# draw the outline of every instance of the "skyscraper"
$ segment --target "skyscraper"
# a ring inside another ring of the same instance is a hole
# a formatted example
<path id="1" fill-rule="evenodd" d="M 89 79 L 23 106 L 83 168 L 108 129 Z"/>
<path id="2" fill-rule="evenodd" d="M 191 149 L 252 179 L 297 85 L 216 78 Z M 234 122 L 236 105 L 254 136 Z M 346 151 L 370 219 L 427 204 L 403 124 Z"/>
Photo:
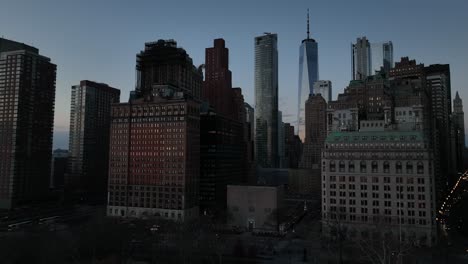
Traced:
<path id="1" fill-rule="evenodd" d="M 137 95 L 128 103 L 114 104 L 112 108 L 109 179 L 107 215 L 111 216 L 130 217 L 160 217 L 172 220 L 184 221 L 198 216 L 199 210 L 200 139 L 200 102 L 196 98 L 202 83 L 202 75 L 193 65 L 189 56 L 182 48 L 178 48 L 175 41 L 160 40 L 155 43 L 146 43 L 144 52 L 137 56 L 137 67 L 145 73 L 137 77 Z"/>
<path id="2" fill-rule="evenodd" d="M 277 38 L 277 34 L 265 33 L 266 34 L 255 38 L 255 132 L 256 160 L 258 165 L 265 168 L 278 166 L 278 61 Z"/>
<path id="3" fill-rule="evenodd" d="M 320 166 L 321 156 L 321 152 L 327 133 L 327 119 L 326 121 L 327 113 L 327 104 L 324 98 L 320 94 L 310 95 L 308 100 L 306 102 L 306 132 L 303 150 L 303 155 L 301 159 L 300 168 L 318 169 Z"/>
<path id="4" fill-rule="evenodd" d="M 225 43 L 224 39 L 214 39 L 214 47 L 206 48 L 205 55 L 205 78 L 203 85 L 202 96 L 216 112 L 225 116 L 232 115 L 231 107 L 232 91 L 232 74 L 229 68 L 229 50 L 225 47 Z"/>
<path id="5" fill-rule="evenodd" d="M 297 133 L 303 142 L 304 141 L 305 135 L 305 103 L 309 97 L 309 95 L 314 93 L 314 83 L 319 80 L 318 61 L 318 44 L 314 39 L 310 38 L 309 23 L 309 12 L 307 15 L 307 38 L 303 40 L 300 47 L 299 56 L 299 76 L 298 99 L 296 134 Z"/>
<path id="6" fill-rule="evenodd" d="M 120 90 L 111 87 L 106 84 L 84 80 L 78 85 L 71 86 L 71 95 L 70 127 L 69 148 L 69 168 L 67 176 L 65 180 L 67 194 L 73 194 L 80 195 L 88 199 L 96 199 L 100 201 L 105 201 L 107 184 L 108 168 L 108 162 L 102 162 L 108 160 L 109 154 L 109 136 L 111 116 L 111 104 L 115 103 L 119 103 L 120 95 Z"/>
<path id="7" fill-rule="evenodd" d="M 363 80 L 368 76 L 372 75 L 371 70 L 371 53 L 370 44 L 366 37 L 358 38 L 357 39 L 355 44 L 351 44 L 352 72 L 352 80 Z"/>
<path id="8" fill-rule="evenodd" d="M 435 153 L 435 166 L 436 180 L 439 184 L 438 191 L 444 192 L 438 195 L 439 200 L 443 198 L 450 187 L 455 183 L 456 171 L 455 142 L 455 137 L 451 120 L 452 110 L 450 71 L 450 66 L 447 64 L 430 65 L 424 68 L 427 88 L 430 94 L 431 100 L 431 109 L 433 124 L 433 138 Z"/>
<path id="9" fill-rule="evenodd" d="M 371 76 L 382 70 L 385 72 L 389 72 L 389 71 L 393 66 L 393 45 L 391 41 L 387 41 L 385 42 L 375 43 L 371 43 L 371 68 L 372 66 L 371 72 Z"/>
<path id="10" fill-rule="evenodd" d="M 18 42 L 0 38 L 0 94 L 1 98 L 0 109 L 0 208 L 8 209 L 32 201 L 36 202 L 43 198 L 48 192 L 51 169 L 52 142 L 54 115 L 56 65 L 52 64 L 49 58 L 40 55 L 38 49 Z"/>
<path id="11" fill-rule="evenodd" d="M 324 98 L 327 103 L 332 100 L 332 85 L 331 81 L 327 80 L 319 80 L 314 83 L 314 95 L 319 95 L 319 94 Z"/>
<path id="12" fill-rule="evenodd" d="M 465 168 L 464 169 L 464 164 L 465 156 L 464 158 L 465 142 L 465 132 L 464 117 L 463 104 L 462 100 L 459 95 L 457 90 L 455 98 L 453 101 L 453 120 L 456 139 L 456 149 L 458 172 L 463 172 Z"/>

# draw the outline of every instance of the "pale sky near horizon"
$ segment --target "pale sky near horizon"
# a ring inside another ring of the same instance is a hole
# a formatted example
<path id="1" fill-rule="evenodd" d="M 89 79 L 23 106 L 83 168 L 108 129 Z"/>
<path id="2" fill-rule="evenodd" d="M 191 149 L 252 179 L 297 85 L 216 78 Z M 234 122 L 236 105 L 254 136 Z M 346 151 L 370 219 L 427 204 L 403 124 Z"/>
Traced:
<path id="1" fill-rule="evenodd" d="M 294 120 L 297 98 L 299 45 L 306 36 L 306 9 L 310 8 L 312 37 L 317 40 L 319 49 L 319 79 L 332 81 L 334 99 L 347 85 L 351 77 L 350 45 L 357 37 L 366 36 L 371 42 L 392 41 L 394 46 L 394 61 L 405 55 L 426 65 L 439 63 L 451 65 L 452 97 L 457 90 L 468 105 L 468 53 L 467 49 L 468 1 L 460 0 L 437 1 L 433 0 L 394 1 L 370 0 L 355 1 L 339 0 L 280 1 L 270 0 L 243 1 L 202 0 L 196 1 L 185 0 L 159 1 L 141 0 L 137 1 L 85 0 L 46 0 L 36 1 L 14 0 L 0 0 L 0 36 L 38 47 L 42 55 L 50 57 L 57 66 L 57 81 L 54 148 L 68 148 L 68 134 L 71 86 L 85 79 L 106 83 L 121 90 L 121 101 L 127 101 L 130 90 L 134 89 L 135 77 L 135 55 L 144 48 L 145 42 L 161 39 L 174 39 L 187 50 L 196 65 L 204 63 L 205 48 L 212 47 L 214 38 L 224 38 L 230 51 L 230 68 L 233 74 L 233 86 L 242 88 L 246 102 L 254 104 L 254 37 L 266 32 L 278 33 L 280 109 L 283 113 L 285 122 Z"/>

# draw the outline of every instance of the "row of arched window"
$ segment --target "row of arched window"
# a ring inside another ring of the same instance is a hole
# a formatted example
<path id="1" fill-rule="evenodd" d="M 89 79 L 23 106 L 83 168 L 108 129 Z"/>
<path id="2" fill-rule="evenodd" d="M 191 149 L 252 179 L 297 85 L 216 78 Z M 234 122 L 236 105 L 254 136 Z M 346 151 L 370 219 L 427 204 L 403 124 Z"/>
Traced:
<path id="1" fill-rule="evenodd" d="M 368 165 L 366 161 L 359 161 L 359 171 L 356 171 L 355 161 L 348 161 L 347 171 L 346 170 L 346 162 L 342 160 L 338 162 L 338 172 L 358 172 L 364 173 L 368 172 Z M 413 162 L 409 161 L 406 162 L 405 167 L 401 161 L 398 161 L 394 163 L 395 173 L 399 174 L 403 173 L 403 168 L 405 168 L 405 173 L 410 174 L 414 173 L 414 169 Z M 381 172 L 379 167 L 379 163 L 376 161 L 371 161 L 370 168 L 369 172 L 376 173 Z M 423 162 L 419 161 L 416 164 L 416 174 L 424 174 L 424 166 Z M 337 164 L 335 160 L 331 160 L 329 163 L 329 172 L 336 172 Z M 390 173 L 390 161 L 384 161 L 382 168 L 384 173 Z M 325 172 L 325 167 L 323 169 Z"/>

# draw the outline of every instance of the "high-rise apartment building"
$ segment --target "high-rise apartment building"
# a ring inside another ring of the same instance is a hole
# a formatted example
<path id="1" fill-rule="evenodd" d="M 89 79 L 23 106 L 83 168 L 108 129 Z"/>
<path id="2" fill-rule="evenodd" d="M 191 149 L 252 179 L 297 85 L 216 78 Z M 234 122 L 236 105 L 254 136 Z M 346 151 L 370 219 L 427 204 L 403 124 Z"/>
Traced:
<path id="1" fill-rule="evenodd" d="M 453 101 L 453 121 L 455 134 L 456 144 L 457 168 L 458 172 L 464 172 L 465 168 L 464 165 L 465 157 L 464 153 L 465 147 L 465 131 L 464 118 L 463 103 L 462 101 L 457 90 L 455 98 Z"/>
<path id="2" fill-rule="evenodd" d="M 38 202 L 46 196 L 49 189 L 49 182 L 51 170 L 52 140 L 53 132 L 56 71 L 56 66 L 46 57 L 40 55 L 38 49 L 18 42 L 0 38 L 0 208 L 9 209 L 16 206 L 30 202 Z"/>
<path id="3" fill-rule="evenodd" d="M 255 38 L 255 129 L 255 150 L 256 161 L 258 165 L 265 168 L 278 166 L 278 61 L 277 38 L 277 34 L 267 33 L 266 34 Z"/>
<path id="4" fill-rule="evenodd" d="M 388 72 L 393 66 L 393 45 L 391 41 L 384 41 L 386 42 L 375 43 L 371 43 L 371 47 L 370 51 L 371 55 L 371 75 L 373 75 L 380 71 Z"/>
<path id="5" fill-rule="evenodd" d="M 314 83 L 314 90 L 313 94 L 316 95 L 320 95 L 324 98 L 327 103 L 330 101 L 332 101 L 332 85 L 331 81 L 327 80 L 319 80 Z"/>
<path id="6" fill-rule="evenodd" d="M 371 53 L 370 44 L 366 37 L 357 38 L 356 43 L 351 44 L 352 74 L 352 80 L 362 80 L 371 75 Z"/>
<path id="7" fill-rule="evenodd" d="M 309 23 L 309 14 L 307 14 L 307 38 L 303 40 L 301 45 L 299 55 L 299 75 L 297 117 L 296 133 L 300 138 L 304 142 L 305 134 L 305 103 L 308 99 L 310 94 L 314 94 L 314 83 L 319 80 L 318 57 L 318 43 L 314 39 L 310 38 Z"/>
<path id="8" fill-rule="evenodd" d="M 193 66 L 190 58 L 182 48 L 178 48 L 173 40 L 160 40 L 155 43 L 146 43 L 144 52 L 137 56 L 137 67 L 147 73 L 137 75 L 137 95 L 127 103 L 115 104 L 112 108 L 109 178 L 107 215 L 111 216 L 130 217 L 162 217 L 167 219 L 183 221 L 197 217 L 199 213 L 200 140 L 200 102 L 195 97 L 200 94 L 203 74 Z"/>
<path id="9" fill-rule="evenodd" d="M 65 183 L 66 193 L 71 196 L 78 195 L 85 199 L 90 199 L 98 201 L 105 201 L 106 197 L 108 170 L 108 162 L 103 162 L 109 160 L 109 137 L 111 118 L 111 105 L 120 101 L 120 90 L 111 87 L 106 84 L 84 80 L 78 85 L 71 86 L 71 95 L 70 127 L 69 146 L 69 167 Z"/>

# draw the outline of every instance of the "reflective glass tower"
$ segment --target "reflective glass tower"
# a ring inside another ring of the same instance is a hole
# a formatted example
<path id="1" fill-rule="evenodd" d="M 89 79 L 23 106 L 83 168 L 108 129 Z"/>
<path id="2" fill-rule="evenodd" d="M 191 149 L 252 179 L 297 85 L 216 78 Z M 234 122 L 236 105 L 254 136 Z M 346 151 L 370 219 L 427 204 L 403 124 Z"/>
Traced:
<path id="1" fill-rule="evenodd" d="M 278 166 L 278 61 L 277 38 L 277 34 L 265 33 L 266 34 L 255 38 L 255 143 L 256 149 L 255 153 L 257 164 L 262 167 L 266 168 Z"/>
<path id="2" fill-rule="evenodd" d="M 298 97 L 297 120 L 296 133 L 301 139 L 304 143 L 305 133 L 305 103 L 309 97 L 310 94 L 313 94 L 313 86 L 315 81 L 319 80 L 318 63 L 318 44 L 314 39 L 310 38 L 309 23 L 309 12 L 307 15 L 307 38 L 303 40 L 300 47 L 299 64 L 299 74 Z"/>
<path id="3" fill-rule="evenodd" d="M 371 43 L 371 63 L 372 69 L 371 74 L 373 75 L 377 73 L 377 71 L 381 71 L 382 69 L 386 72 L 390 72 L 389 71 L 393 66 L 393 45 L 391 41 L 387 41 L 385 42 L 375 43 Z"/>

